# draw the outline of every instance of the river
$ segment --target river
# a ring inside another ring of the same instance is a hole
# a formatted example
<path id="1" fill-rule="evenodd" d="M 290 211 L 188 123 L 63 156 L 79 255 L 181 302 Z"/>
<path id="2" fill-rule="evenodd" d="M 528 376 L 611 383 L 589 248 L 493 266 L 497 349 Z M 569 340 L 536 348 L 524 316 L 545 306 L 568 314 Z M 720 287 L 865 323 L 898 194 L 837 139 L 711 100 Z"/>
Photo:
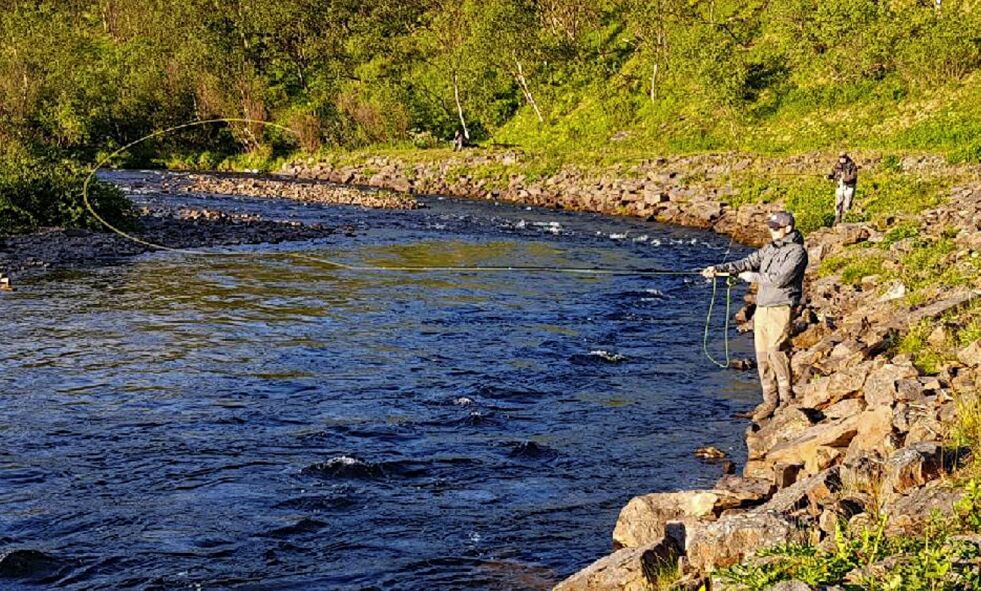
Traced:
<path id="1" fill-rule="evenodd" d="M 612 528 L 621 507 L 637 493 L 712 485 L 721 469 L 692 457 L 696 447 L 715 444 L 742 461 L 744 422 L 731 417 L 757 402 L 755 375 L 716 369 L 702 354 L 702 334 L 712 286 L 696 276 L 590 276 L 514 273 L 361 273 L 274 255 L 295 252 L 362 265 L 521 265 L 693 269 L 721 260 L 731 243 L 722 236 L 636 220 L 425 196 L 421 211 L 375 211 L 274 200 L 145 194 L 136 198 L 353 227 L 357 236 L 236 250 L 249 256 L 205 257 L 159 251 L 111 265 L 37 275 L 0 297 L 3 323 L 0 447 L 0 552 L 30 547 L 48 556 L 25 578 L 0 579 L 2 589 L 305 589 L 543 589 L 608 552 Z M 750 356 L 751 342 L 733 331 L 734 355 Z M 722 354 L 721 325 L 712 331 L 713 351 Z M 746 253 L 734 244 L 730 259 Z"/>

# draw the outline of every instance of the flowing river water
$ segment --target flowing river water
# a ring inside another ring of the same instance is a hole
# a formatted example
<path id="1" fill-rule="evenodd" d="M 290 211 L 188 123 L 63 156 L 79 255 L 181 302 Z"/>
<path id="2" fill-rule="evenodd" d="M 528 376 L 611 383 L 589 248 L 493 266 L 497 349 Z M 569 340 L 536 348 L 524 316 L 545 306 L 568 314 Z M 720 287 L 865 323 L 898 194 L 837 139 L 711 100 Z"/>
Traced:
<path id="1" fill-rule="evenodd" d="M 744 423 L 730 416 L 753 405 L 757 395 L 753 374 L 719 370 L 702 355 L 702 335 L 712 286 L 699 276 L 585 276 L 556 274 L 408 273 L 354 272 L 268 254 L 294 252 L 368 265 L 521 265 L 693 269 L 721 260 L 731 243 L 713 234 L 630 219 L 426 197 L 427 208 L 413 211 L 371 211 L 276 200 L 150 195 L 138 199 L 354 227 L 357 235 L 314 242 L 236 248 L 255 256 L 207 257 L 157 252 L 111 265 L 35 276 L 0 298 L 3 321 L 0 444 L 0 553 L 29 548 L 45 554 L 22 578 L 0 578 L 1 589 L 409 589 L 543 589 L 609 551 L 611 530 L 621 507 L 636 493 L 712 485 L 721 469 L 692 457 L 695 447 L 714 444 L 742 460 Z M 749 356 L 751 343 L 733 331 L 735 356 Z M 722 355 L 721 323 L 712 332 L 713 351 Z M 745 254 L 735 244 L 729 258 Z"/>

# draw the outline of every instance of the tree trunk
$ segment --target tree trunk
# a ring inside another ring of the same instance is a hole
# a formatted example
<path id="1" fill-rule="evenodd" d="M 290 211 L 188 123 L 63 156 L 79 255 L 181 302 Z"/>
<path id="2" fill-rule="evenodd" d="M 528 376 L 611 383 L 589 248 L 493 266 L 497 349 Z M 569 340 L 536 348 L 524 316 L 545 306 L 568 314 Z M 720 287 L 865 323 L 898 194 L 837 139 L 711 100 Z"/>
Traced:
<path id="1" fill-rule="evenodd" d="M 655 103 L 656 97 L 656 83 L 659 70 L 659 63 L 655 62 L 651 79 L 650 90 L 650 100 Z"/>
<path id="2" fill-rule="evenodd" d="M 457 74 L 454 71 L 453 78 L 453 82 L 454 96 L 460 122 L 463 129 L 464 136 L 468 142 L 470 139 L 470 135 L 465 120 L 462 105 L 460 100 L 458 80 Z"/>
<path id="3" fill-rule="evenodd" d="M 525 97 L 534 110 L 540 123 L 544 123 L 544 119 L 540 110 L 531 92 L 528 84 L 523 72 L 523 68 L 519 60 L 514 59 L 517 68 L 515 75 Z"/>

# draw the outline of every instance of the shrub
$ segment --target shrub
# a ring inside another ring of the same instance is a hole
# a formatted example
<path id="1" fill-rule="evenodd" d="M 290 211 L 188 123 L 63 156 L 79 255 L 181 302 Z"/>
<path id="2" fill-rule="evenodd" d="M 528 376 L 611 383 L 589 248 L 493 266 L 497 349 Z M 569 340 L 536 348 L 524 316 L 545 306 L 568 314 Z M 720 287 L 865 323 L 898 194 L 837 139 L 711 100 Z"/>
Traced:
<path id="1" fill-rule="evenodd" d="M 97 228 L 101 225 L 87 210 L 83 202 L 82 189 L 89 172 L 77 162 L 52 157 L 32 155 L 23 150 L 8 149 L 0 163 L 0 233 L 14 233 L 31 231 L 40 227 Z M 89 187 L 89 199 L 96 212 L 113 225 L 125 227 L 131 225 L 131 204 L 116 187 L 95 180 Z"/>

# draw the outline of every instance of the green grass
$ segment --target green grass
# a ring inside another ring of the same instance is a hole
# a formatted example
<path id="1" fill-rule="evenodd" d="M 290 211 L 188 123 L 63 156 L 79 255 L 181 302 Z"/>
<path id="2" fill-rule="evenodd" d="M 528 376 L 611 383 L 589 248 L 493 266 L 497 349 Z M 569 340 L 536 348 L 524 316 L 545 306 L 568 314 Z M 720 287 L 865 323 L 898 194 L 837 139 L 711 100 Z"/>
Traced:
<path id="1" fill-rule="evenodd" d="M 862 252 L 868 249 L 851 249 L 842 254 L 827 257 L 821 261 L 818 271 L 819 277 L 825 277 L 837 274 L 843 283 L 851 285 L 858 285 L 863 277 L 881 275 L 883 274 L 883 264 L 885 259 L 881 254 L 874 252 Z"/>
<path id="2" fill-rule="evenodd" d="M 887 518 L 883 517 L 870 525 L 850 527 L 843 523 L 839 523 L 830 546 L 819 547 L 809 544 L 784 545 L 761 552 L 751 559 L 722 571 L 719 576 L 733 588 L 748 591 L 762 591 L 781 581 L 797 580 L 812 586 L 842 585 L 851 590 L 886 591 L 955 591 L 980 588 L 981 575 L 974 565 L 981 556 L 977 545 L 954 537 L 959 534 L 981 532 L 981 488 L 975 480 L 966 485 L 964 499 L 959 502 L 955 516 L 933 515 L 920 534 L 888 536 L 886 532 Z M 878 565 L 887 559 L 890 566 Z"/>

